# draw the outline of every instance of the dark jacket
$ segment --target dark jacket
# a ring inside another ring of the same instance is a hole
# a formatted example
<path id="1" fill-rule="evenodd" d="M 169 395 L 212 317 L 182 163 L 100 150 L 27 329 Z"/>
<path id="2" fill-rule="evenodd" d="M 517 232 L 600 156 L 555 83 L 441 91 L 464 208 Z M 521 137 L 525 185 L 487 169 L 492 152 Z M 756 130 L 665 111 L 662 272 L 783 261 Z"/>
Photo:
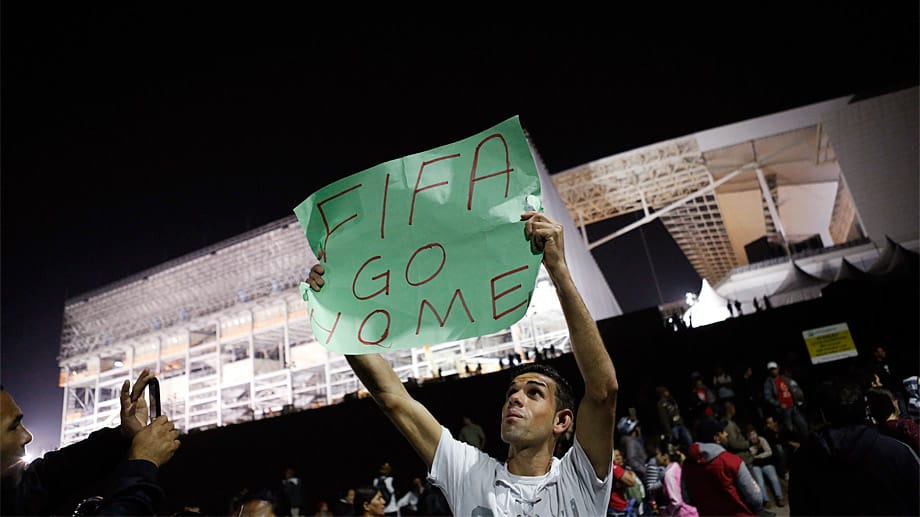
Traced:
<path id="1" fill-rule="evenodd" d="M 131 440 L 121 434 L 119 428 L 105 428 L 91 433 L 86 439 L 56 451 L 49 452 L 24 468 L 17 483 L 8 478 L 3 480 L 0 497 L 0 515 L 70 515 L 81 501 L 95 495 L 108 495 L 101 492 L 107 489 L 112 496 L 102 503 L 101 509 L 108 507 L 116 514 L 138 514 L 138 510 L 130 511 L 124 505 L 131 501 L 138 504 L 154 504 L 160 501 L 159 488 L 153 489 L 156 467 L 147 461 L 124 461 Z M 139 481 L 142 486 L 133 486 Z"/>
<path id="2" fill-rule="evenodd" d="M 837 427 L 827 427 L 816 433 L 811 433 L 792 457 L 789 482 L 789 515 L 920 515 L 920 500 L 917 495 L 920 484 L 920 459 L 909 446 L 879 432 L 876 428 L 865 425 L 850 425 Z"/>
<path id="3" fill-rule="evenodd" d="M 763 384 L 763 392 L 764 400 L 770 407 L 775 409 L 780 407 L 779 396 L 777 392 L 775 378 L 768 375 Z M 793 407 L 801 406 L 804 402 L 804 394 L 796 381 L 788 376 L 780 375 L 789 387 L 794 401 Z"/>
<path id="4" fill-rule="evenodd" d="M 153 463 L 145 460 L 125 460 L 119 466 L 115 474 L 115 484 L 109 495 L 105 497 L 88 512 L 80 515 L 111 516 L 124 516 L 155 515 L 159 505 L 163 498 L 163 492 L 157 481 L 158 469 Z"/>
<path id="5" fill-rule="evenodd" d="M 747 467 L 739 456 L 726 451 L 718 444 L 697 442 L 690 445 L 688 457 L 683 465 L 682 482 L 686 489 L 688 503 L 696 506 L 701 515 L 740 516 L 754 516 L 762 507 L 762 495 Z"/>
<path id="6" fill-rule="evenodd" d="M 666 398 L 662 397 L 658 399 L 657 408 L 659 420 L 662 427 L 662 433 L 668 434 L 674 426 L 684 423 L 679 407 L 675 399 L 671 397 Z"/>

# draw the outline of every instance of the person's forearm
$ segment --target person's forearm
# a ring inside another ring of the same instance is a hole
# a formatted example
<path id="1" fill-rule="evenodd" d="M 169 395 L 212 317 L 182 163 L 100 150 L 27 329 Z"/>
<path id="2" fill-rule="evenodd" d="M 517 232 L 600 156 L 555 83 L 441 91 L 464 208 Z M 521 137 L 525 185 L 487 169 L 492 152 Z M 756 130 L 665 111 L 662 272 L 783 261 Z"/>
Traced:
<path id="1" fill-rule="evenodd" d="M 404 386 L 386 359 L 379 354 L 367 354 L 365 355 L 346 355 L 346 359 L 358 377 L 378 404 L 384 406 L 389 402 L 389 396 L 401 396 L 407 394 Z"/>
<path id="2" fill-rule="evenodd" d="M 596 325 L 573 281 L 565 263 L 546 268 L 556 288 L 558 298 L 565 317 L 576 362 L 584 380 L 586 396 L 596 400 L 606 400 L 617 395 L 618 386 L 615 369 Z"/>

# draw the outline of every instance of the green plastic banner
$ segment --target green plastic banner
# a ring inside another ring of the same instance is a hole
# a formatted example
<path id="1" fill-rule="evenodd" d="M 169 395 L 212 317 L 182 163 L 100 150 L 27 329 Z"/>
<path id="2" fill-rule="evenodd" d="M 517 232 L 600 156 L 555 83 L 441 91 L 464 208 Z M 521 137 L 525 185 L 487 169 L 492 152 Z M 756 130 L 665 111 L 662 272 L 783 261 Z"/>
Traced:
<path id="1" fill-rule="evenodd" d="M 458 142 L 377 165 L 320 189 L 293 209 L 316 256 L 324 251 L 325 284 L 319 294 L 300 284 L 316 340 L 330 350 L 347 354 L 362 354 L 430 345 L 493 333 L 515 324 L 527 311 L 543 255 L 531 250 L 520 215 L 527 210 L 541 210 L 539 175 L 517 115 L 485 131 Z"/>

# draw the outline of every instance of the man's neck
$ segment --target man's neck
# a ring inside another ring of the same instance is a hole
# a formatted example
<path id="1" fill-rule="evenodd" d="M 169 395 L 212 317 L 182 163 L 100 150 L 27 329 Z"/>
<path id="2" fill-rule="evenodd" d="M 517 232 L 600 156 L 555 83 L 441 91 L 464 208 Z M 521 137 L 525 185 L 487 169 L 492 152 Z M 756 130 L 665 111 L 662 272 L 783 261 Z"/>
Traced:
<path id="1" fill-rule="evenodd" d="M 552 465 L 553 456 L 553 452 L 555 448 L 555 441 L 551 440 L 542 445 L 530 447 L 521 447 L 513 445 L 509 446 L 508 458 L 506 465 L 509 472 L 515 475 L 524 476 L 542 476 L 549 472 Z"/>

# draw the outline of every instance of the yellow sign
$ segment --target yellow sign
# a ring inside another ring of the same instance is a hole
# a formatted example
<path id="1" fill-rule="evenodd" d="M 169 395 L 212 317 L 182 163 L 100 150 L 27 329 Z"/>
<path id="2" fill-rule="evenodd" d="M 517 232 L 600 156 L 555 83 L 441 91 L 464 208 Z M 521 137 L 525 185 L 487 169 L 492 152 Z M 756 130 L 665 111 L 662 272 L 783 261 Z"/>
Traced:
<path id="1" fill-rule="evenodd" d="M 859 356 L 856 347 L 846 323 L 842 323 L 808 330 L 802 332 L 812 364 L 824 363 L 845 358 Z"/>

